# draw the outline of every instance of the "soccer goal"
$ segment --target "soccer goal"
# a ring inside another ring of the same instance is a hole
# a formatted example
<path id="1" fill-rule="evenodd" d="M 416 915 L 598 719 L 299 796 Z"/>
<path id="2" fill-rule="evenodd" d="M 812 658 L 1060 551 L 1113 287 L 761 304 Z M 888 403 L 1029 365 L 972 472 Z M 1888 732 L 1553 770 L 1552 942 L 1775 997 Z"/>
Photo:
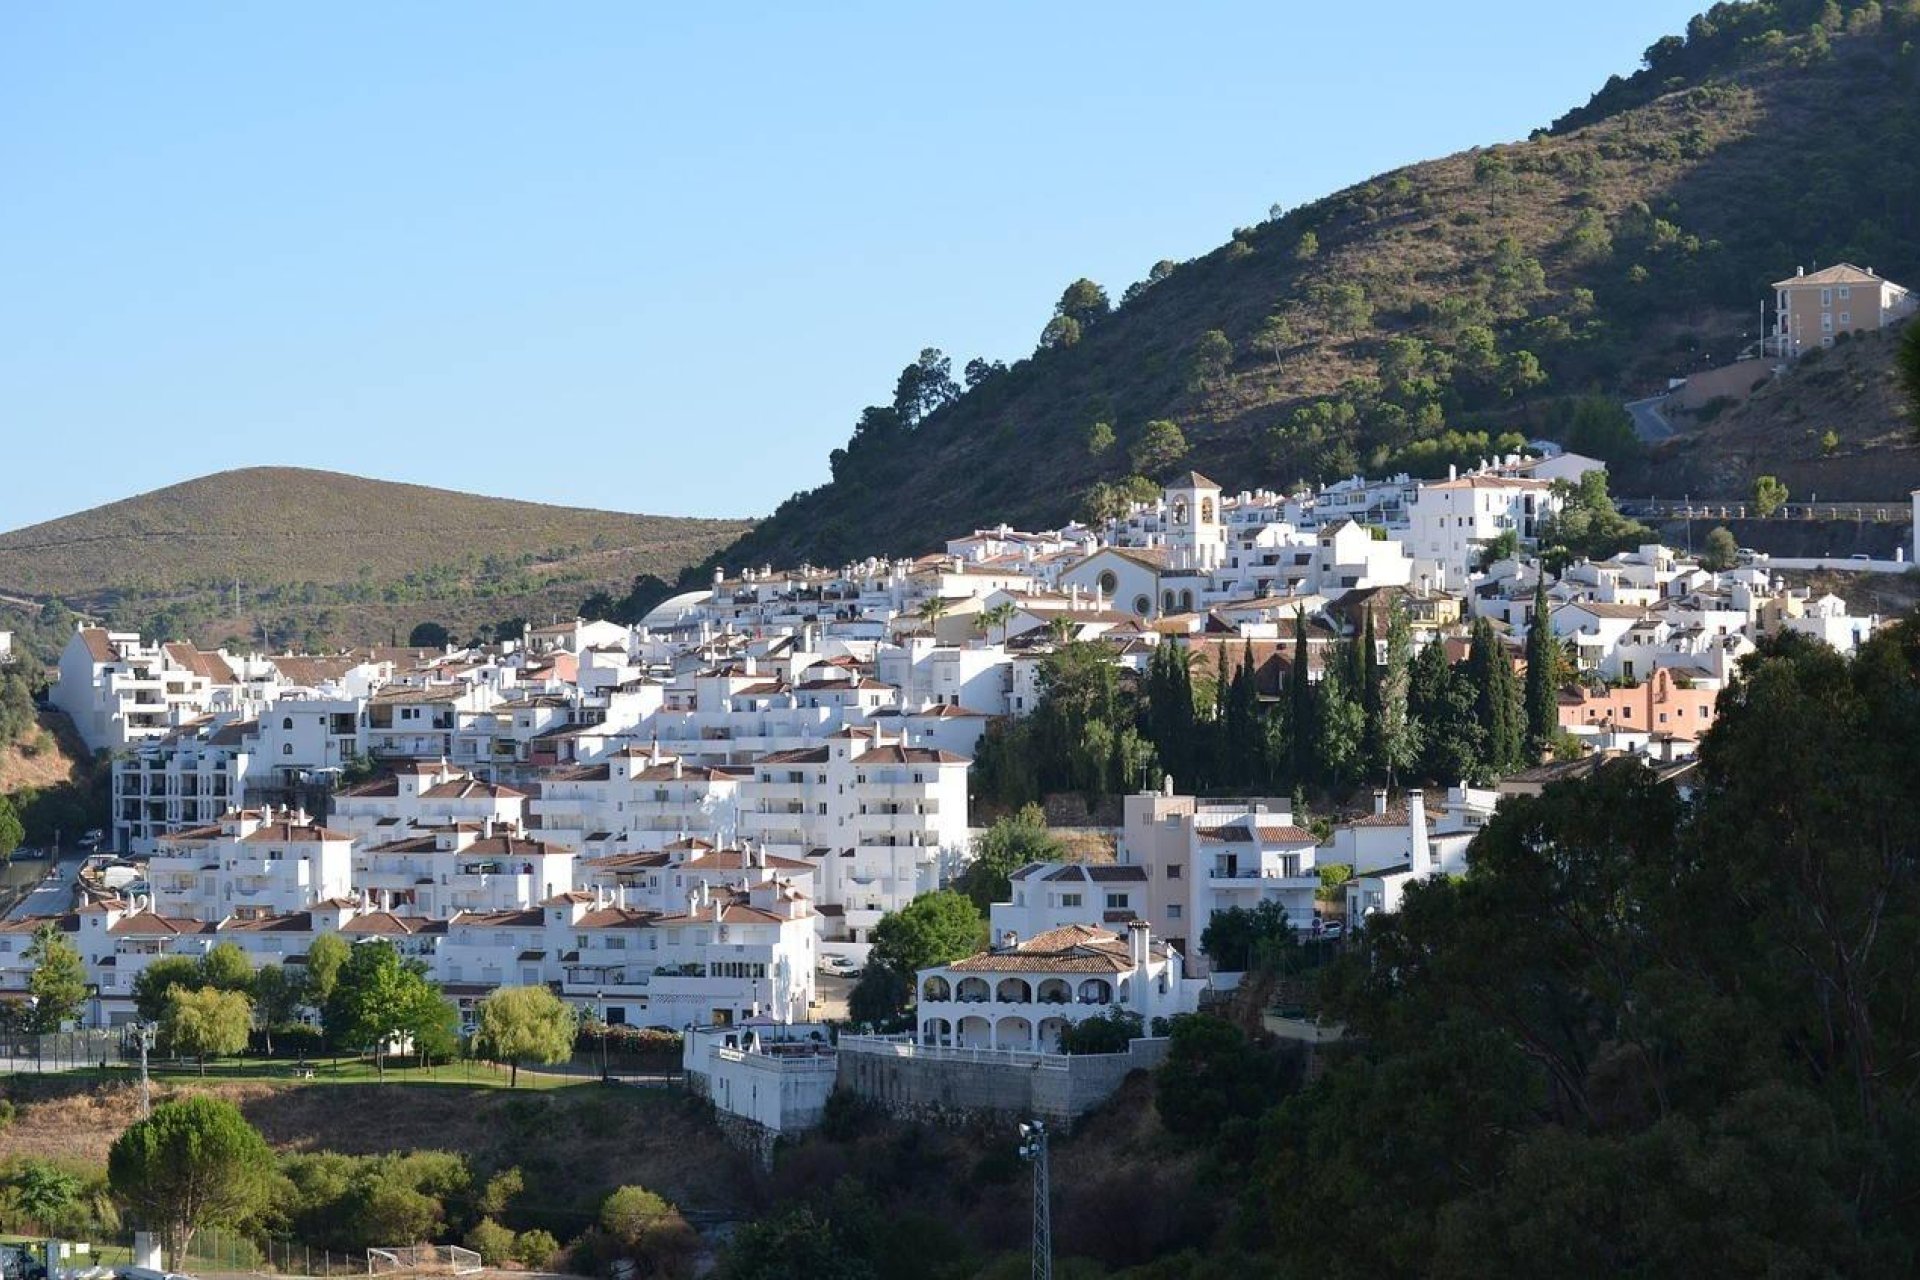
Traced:
<path id="1" fill-rule="evenodd" d="M 368 1248 L 367 1253 L 367 1271 L 369 1275 L 392 1276 L 441 1275 L 464 1276 L 475 1274 L 483 1269 L 480 1256 L 475 1250 L 453 1245 L 414 1245 L 385 1248 Z"/>

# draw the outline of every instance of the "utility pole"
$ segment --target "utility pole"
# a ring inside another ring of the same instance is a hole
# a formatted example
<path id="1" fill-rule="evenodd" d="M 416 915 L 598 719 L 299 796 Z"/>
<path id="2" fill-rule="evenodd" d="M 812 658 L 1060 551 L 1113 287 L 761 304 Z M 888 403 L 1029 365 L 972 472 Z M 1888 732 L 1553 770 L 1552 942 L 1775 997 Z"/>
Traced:
<path id="1" fill-rule="evenodd" d="M 1034 1165 L 1031 1280 L 1053 1280 L 1050 1220 L 1050 1182 L 1048 1152 L 1048 1136 L 1043 1123 L 1036 1119 L 1019 1125 L 1022 1144 L 1019 1149 L 1020 1156 Z"/>

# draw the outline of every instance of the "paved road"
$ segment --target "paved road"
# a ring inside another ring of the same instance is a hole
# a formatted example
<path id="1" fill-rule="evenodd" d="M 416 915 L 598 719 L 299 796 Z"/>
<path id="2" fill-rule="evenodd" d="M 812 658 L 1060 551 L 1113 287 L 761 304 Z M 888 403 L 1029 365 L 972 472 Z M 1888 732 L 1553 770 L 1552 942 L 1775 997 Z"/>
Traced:
<path id="1" fill-rule="evenodd" d="M 71 910 L 78 869 L 84 859 L 78 856 L 63 859 L 51 866 L 51 876 L 37 884 L 8 914 L 8 918 L 14 919 L 32 916 L 59 915 Z M 18 863 L 21 866 L 45 867 L 47 863 Z"/>
<path id="2" fill-rule="evenodd" d="M 1672 426 L 1658 410 L 1668 397 L 1663 394 L 1627 403 L 1625 407 L 1630 414 L 1637 434 L 1644 443 L 1655 444 L 1672 438 L 1675 433 Z"/>

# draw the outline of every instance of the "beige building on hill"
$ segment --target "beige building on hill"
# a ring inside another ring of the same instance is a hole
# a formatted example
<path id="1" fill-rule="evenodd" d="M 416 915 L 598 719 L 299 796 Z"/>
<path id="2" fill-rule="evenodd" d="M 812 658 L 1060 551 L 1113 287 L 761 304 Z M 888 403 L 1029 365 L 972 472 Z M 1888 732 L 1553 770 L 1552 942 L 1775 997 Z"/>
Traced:
<path id="1" fill-rule="evenodd" d="M 1776 319 L 1769 346 L 1771 354 L 1794 358 L 1812 349 L 1832 346 L 1838 333 L 1877 330 L 1913 314 L 1920 302 L 1908 289 L 1878 276 L 1870 270 L 1843 263 L 1809 273 L 1801 271 L 1772 285 L 1776 292 Z"/>

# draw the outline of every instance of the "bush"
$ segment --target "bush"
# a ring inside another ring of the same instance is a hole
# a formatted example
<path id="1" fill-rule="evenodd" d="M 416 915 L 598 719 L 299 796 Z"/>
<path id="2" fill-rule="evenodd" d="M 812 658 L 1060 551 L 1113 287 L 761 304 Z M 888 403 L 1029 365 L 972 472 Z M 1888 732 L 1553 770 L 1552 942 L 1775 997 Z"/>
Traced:
<path id="1" fill-rule="evenodd" d="M 537 1228 L 519 1234 L 513 1245 L 512 1252 L 514 1259 L 531 1270 L 545 1270 L 550 1267 L 559 1251 L 559 1243 L 551 1233 Z"/>
<path id="2" fill-rule="evenodd" d="M 0 1131 L 8 1128 L 13 1122 L 17 1116 L 17 1106 L 9 1099 L 0 1099 Z"/>
<path id="3" fill-rule="evenodd" d="M 490 1267 L 499 1267 L 515 1258 L 516 1236 L 514 1232 L 491 1218 L 484 1218 L 466 1234 L 465 1245 L 479 1254 L 483 1263 Z"/>
<path id="4" fill-rule="evenodd" d="M 1143 1021 L 1141 1015 L 1115 1006 L 1098 1016 L 1068 1026 L 1060 1036 L 1060 1050 L 1069 1055 L 1126 1053 L 1131 1040 L 1143 1035 Z"/>
<path id="5" fill-rule="evenodd" d="M 257 1029 L 250 1034 L 248 1052 L 265 1056 L 270 1044 L 272 1056 L 310 1058 L 322 1056 L 325 1050 L 324 1036 L 320 1028 L 300 1023 L 288 1023 L 273 1027 L 270 1031 Z"/>

